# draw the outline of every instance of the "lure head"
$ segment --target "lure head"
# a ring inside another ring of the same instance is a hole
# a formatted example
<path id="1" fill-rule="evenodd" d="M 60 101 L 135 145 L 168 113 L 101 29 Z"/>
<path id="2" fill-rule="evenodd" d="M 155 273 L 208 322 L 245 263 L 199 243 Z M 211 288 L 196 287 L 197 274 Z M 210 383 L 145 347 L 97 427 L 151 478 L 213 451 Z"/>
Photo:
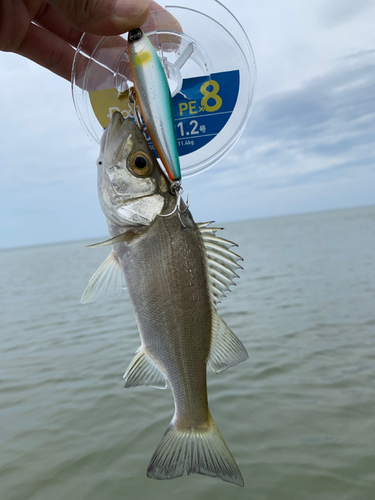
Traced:
<path id="1" fill-rule="evenodd" d="M 166 197 L 170 196 L 166 179 L 163 174 L 142 133 L 130 118 L 125 121 L 121 113 L 115 112 L 112 116 L 110 123 L 105 130 L 102 137 L 100 154 L 97 161 L 98 175 L 98 191 L 101 207 L 107 218 L 113 223 L 120 227 L 135 226 L 150 226 L 155 218 L 163 209 Z"/>
<path id="2" fill-rule="evenodd" d="M 138 66 L 142 66 L 145 64 L 152 62 L 153 58 L 158 57 L 155 52 L 155 50 L 152 46 L 149 40 L 140 28 L 139 28 L 128 33 L 128 38 L 129 58 L 131 69 L 134 65 Z M 133 76 L 134 79 L 134 73 Z"/>
<path id="3" fill-rule="evenodd" d="M 129 42 L 133 42 L 133 43 L 141 39 L 143 35 L 143 31 L 139 28 L 136 29 L 129 32 L 128 37 Z"/>
<path id="4" fill-rule="evenodd" d="M 149 44 L 149 42 L 146 36 L 140 28 L 139 28 L 129 32 L 128 37 L 128 47 L 131 54 L 130 55 L 134 54 L 138 54 L 144 50 Z"/>

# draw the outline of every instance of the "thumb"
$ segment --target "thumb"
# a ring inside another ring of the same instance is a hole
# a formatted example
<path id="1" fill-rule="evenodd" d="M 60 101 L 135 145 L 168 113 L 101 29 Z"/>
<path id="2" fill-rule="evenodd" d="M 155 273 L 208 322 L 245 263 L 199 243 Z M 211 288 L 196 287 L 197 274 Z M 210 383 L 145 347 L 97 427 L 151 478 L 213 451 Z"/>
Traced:
<path id="1" fill-rule="evenodd" d="M 148 16 L 150 0 L 50 0 L 46 1 L 65 19 L 74 27 L 81 31 L 85 31 L 92 34 L 112 36 L 120 34 L 139 27 L 145 22 Z"/>

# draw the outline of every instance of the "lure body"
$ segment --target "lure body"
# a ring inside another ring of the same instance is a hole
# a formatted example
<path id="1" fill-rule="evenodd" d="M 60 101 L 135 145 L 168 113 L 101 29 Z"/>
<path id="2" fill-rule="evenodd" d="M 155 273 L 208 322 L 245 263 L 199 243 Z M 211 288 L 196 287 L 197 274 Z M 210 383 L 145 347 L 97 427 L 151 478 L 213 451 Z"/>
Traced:
<path id="1" fill-rule="evenodd" d="M 171 182 L 179 181 L 181 177 L 179 158 L 178 154 L 171 96 L 167 79 L 158 55 L 150 41 L 141 29 L 130 31 L 128 39 L 130 66 L 138 103 L 149 134 Z"/>

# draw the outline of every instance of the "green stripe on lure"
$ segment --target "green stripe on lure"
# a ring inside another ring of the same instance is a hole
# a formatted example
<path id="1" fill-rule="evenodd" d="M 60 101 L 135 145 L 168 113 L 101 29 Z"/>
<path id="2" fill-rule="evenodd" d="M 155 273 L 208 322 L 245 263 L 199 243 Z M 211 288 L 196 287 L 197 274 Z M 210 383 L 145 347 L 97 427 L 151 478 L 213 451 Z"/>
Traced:
<path id="1" fill-rule="evenodd" d="M 171 181 L 176 183 L 181 179 L 180 164 L 178 154 L 171 96 L 167 79 L 158 55 L 150 41 L 140 28 L 129 32 L 128 38 L 129 56 L 130 66 L 138 103 L 148 132 Z"/>

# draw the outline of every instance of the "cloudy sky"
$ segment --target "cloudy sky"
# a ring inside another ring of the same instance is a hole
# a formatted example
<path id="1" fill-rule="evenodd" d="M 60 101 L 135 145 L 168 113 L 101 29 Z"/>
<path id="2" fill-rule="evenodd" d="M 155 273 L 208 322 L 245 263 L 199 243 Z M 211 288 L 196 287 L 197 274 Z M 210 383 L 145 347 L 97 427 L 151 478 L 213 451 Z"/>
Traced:
<path id="1" fill-rule="evenodd" d="M 198 176 L 184 181 L 185 192 L 190 193 L 192 211 L 197 221 L 207 220 L 228 221 L 375 204 L 375 0 L 253 0 L 223 0 L 224 4 L 239 18 L 252 43 L 257 62 L 258 78 L 253 112 L 243 135 L 232 151 L 214 168 Z M 0 53 L 0 124 L 1 138 L 0 161 L 0 248 L 88 238 L 103 237 L 106 233 L 106 225 L 97 200 L 95 163 L 99 146 L 88 139 L 74 111 L 69 83 L 17 55 Z"/>

